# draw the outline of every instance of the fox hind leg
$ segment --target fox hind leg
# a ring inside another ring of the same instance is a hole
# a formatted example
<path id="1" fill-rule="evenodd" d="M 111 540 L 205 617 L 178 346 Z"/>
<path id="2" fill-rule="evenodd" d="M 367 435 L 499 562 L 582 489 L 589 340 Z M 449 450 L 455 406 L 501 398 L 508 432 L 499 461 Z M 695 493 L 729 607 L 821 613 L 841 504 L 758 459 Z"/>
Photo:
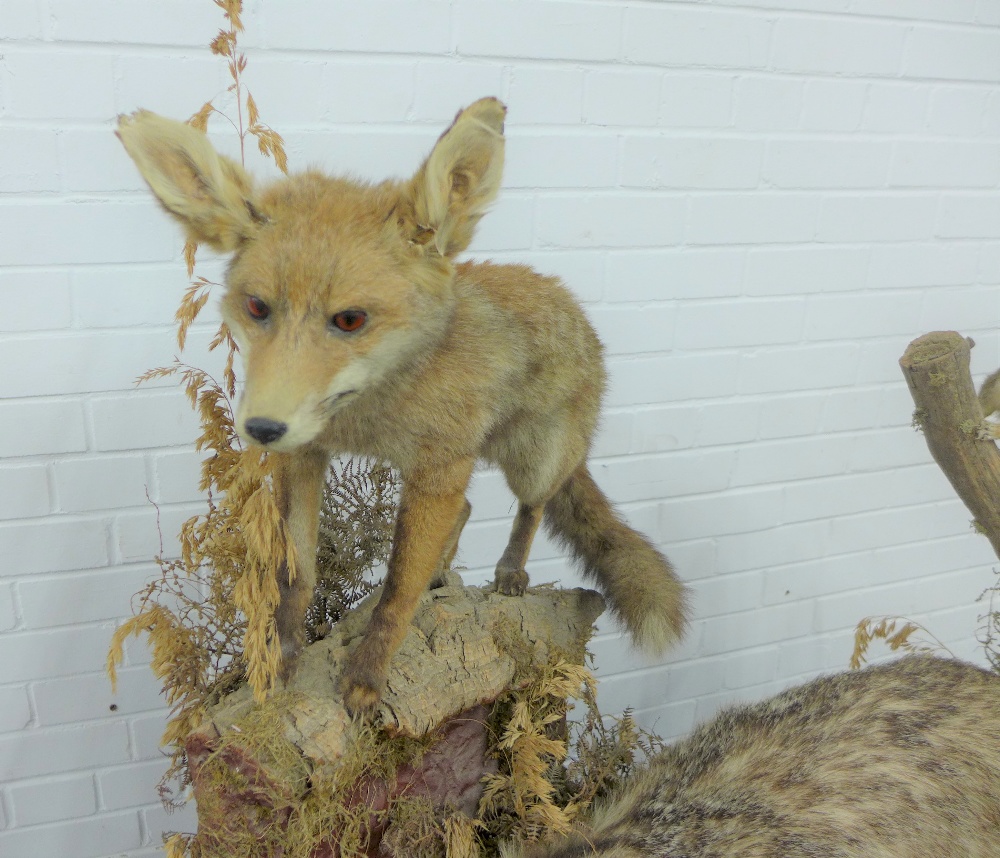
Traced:
<path id="1" fill-rule="evenodd" d="M 495 588 L 504 595 L 524 595 L 529 579 L 525 566 L 535 536 L 548 502 L 585 457 L 587 448 L 586 428 L 593 422 L 586 414 L 570 414 L 556 412 L 543 421 L 531 423 L 508 437 L 505 447 L 498 458 L 509 486 L 519 502 L 508 543 L 495 569 Z"/>
<path id="2" fill-rule="evenodd" d="M 542 518 L 544 504 L 532 505 L 521 503 L 516 514 L 509 541 L 496 567 L 495 574 L 495 585 L 498 592 L 505 595 L 523 595 L 527 587 L 529 580 L 525 567 L 534 537 Z"/>

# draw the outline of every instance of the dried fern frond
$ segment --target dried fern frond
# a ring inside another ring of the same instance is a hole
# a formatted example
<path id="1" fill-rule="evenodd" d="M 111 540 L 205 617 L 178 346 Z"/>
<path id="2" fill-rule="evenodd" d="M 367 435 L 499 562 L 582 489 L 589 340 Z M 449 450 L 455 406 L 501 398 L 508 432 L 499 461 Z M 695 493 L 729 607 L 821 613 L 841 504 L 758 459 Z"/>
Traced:
<path id="1" fill-rule="evenodd" d="M 484 854 L 494 854 L 498 843 L 507 840 L 533 841 L 565 833 L 599 796 L 603 796 L 633 774 L 642 763 L 664 749 L 662 739 L 639 728 L 628 711 L 616 719 L 605 718 L 597 708 L 595 679 L 586 667 L 556 659 L 525 686 L 494 705 L 500 724 L 492 750 L 500 764 L 498 772 L 487 778 L 478 813 L 478 837 Z M 565 717 L 572 699 L 580 700 L 586 708 L 585 717 L 567 731 Z"/>
<path id="2" fill-rule="evenodd" d="M 565 721 L 569 697 L 580 697 L 582 688 L 592 695 L 596 692 L 596 682 L 585 667 L 560 659 L 544 669 L 536 679 L 524 688 L 510 693 L 509 711 L 494 751 L 500 762 L 499 772 L 484 778 L 484 789 L 479 808 L 479 817 L 489 828 L 499 822 L 500 836 L 514 836 L 532 842 L 547 833 L 558 834 L 567 833 L 581 806 L 571 802 L 561 807 L 557 801 L 557 783 L 562 777 L 562 765 L 569 753 Z"/>
<path id="3" fill-rule="evenodd" d="M 851 669 L 859 669 L 867 660 L 867 655 L 873 640 L 883 640 L 891 652 L 901 651 L 912 653 L 945 653 L 954 656 L 948 648 L 922 625 L 901 617 L 866 617 L 859 622 L 855 631 L 854 648 L 849 662 Z"/>
<path id="4" fill-rule="evenodd" d="M 333 462 L 329 472 L 320 514 L 317 554 L 317 584 L 313 600 L 306 617 L 307 638 L 310 642 L 323 638 L 348 609 L 370 593 L 379 583 L 368 577 L 373 569 L 388 561 L 399 497 L 399 481 L 394 472 L 385 464 L 350 459 L 343 463 Z"/>
<path id="5" fill-rule="evenodd" d="M 585 718 L 577 728 L 573 757 L 567 768 L 567 783 L 574 803 L 585 810 L 594 800 L 607 794 L 633 774 L 639 764 L 661 752 L 666 747 L 659 737 L 643 730 L 637 725 L 629 708 L 616 718 L 605 718 L 597 708 L 596 699 L 589 686 L 584 691 L 583 700 L 587 707 Z"/>

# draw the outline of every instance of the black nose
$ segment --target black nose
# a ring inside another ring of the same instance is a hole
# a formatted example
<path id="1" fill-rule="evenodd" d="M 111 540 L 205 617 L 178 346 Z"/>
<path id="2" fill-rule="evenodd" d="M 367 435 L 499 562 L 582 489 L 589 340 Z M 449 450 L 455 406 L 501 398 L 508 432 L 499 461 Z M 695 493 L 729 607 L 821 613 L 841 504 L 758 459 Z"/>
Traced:
<path id="1" fill-rule="evenodd" d="M 246 421 L 245 428 L 247 432 L 258 442 L 265 445 L 274 442 L 283 436 L 287 430 L 287 424 L 267 418 L 251 418 Z"/>

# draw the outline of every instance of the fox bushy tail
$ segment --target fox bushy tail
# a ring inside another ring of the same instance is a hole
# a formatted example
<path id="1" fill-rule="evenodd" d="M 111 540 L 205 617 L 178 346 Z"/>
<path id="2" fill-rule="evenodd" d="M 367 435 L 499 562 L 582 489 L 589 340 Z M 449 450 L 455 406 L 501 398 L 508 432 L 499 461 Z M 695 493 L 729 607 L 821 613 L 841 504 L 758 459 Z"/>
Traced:
<path id="1" fill-rule="evenodd" d="M 629 632 L 634 643 L 649 654 L 658 655 L 682 636 L 686 622 L 686 604 L 685 589 L 676 576 L 670 562 L 643 536 L 624 523 L 594 481 L 585 465 L 581 465 L 545 505 L 544 518 L 547 530 L 570 551 L 582 565 L 585 576 L 595 581 L 609 602 L 612 612 Z"/>

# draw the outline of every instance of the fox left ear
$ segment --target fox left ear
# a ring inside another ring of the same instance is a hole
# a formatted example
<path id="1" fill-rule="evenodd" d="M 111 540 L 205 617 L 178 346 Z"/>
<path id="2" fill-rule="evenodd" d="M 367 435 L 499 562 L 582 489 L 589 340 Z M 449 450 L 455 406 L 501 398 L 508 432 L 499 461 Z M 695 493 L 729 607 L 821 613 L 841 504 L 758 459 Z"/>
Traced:
<path id="1" fill-rule="evenodd" d="M 417 243 L 432 243 L 442 256 L 453 256 L 466 248 L 471 241 L 476 226 L 489 204 L 496 197 L 501 181 L 504 157 L 504 128 L 505 106 L 495 98 L 482 98 L 458 113 L 452 124 L 440 137 L 431 153 L 411 181 L 410 190 L 416 222 Z"/>
<path id="2" fill-rule="evenodd" d="M 147 111 L 139 111 L 131 115 L 120 117 L 116 134 L 162 206 L 183 225 L 189 238 L 223 252 L 235 250 L 245 239 L 250 238 L 265 219 L 252 203 L 252 179 L 239 164 L 217 153 L 203 132 L 187 124 L 164 118 Z"/>

